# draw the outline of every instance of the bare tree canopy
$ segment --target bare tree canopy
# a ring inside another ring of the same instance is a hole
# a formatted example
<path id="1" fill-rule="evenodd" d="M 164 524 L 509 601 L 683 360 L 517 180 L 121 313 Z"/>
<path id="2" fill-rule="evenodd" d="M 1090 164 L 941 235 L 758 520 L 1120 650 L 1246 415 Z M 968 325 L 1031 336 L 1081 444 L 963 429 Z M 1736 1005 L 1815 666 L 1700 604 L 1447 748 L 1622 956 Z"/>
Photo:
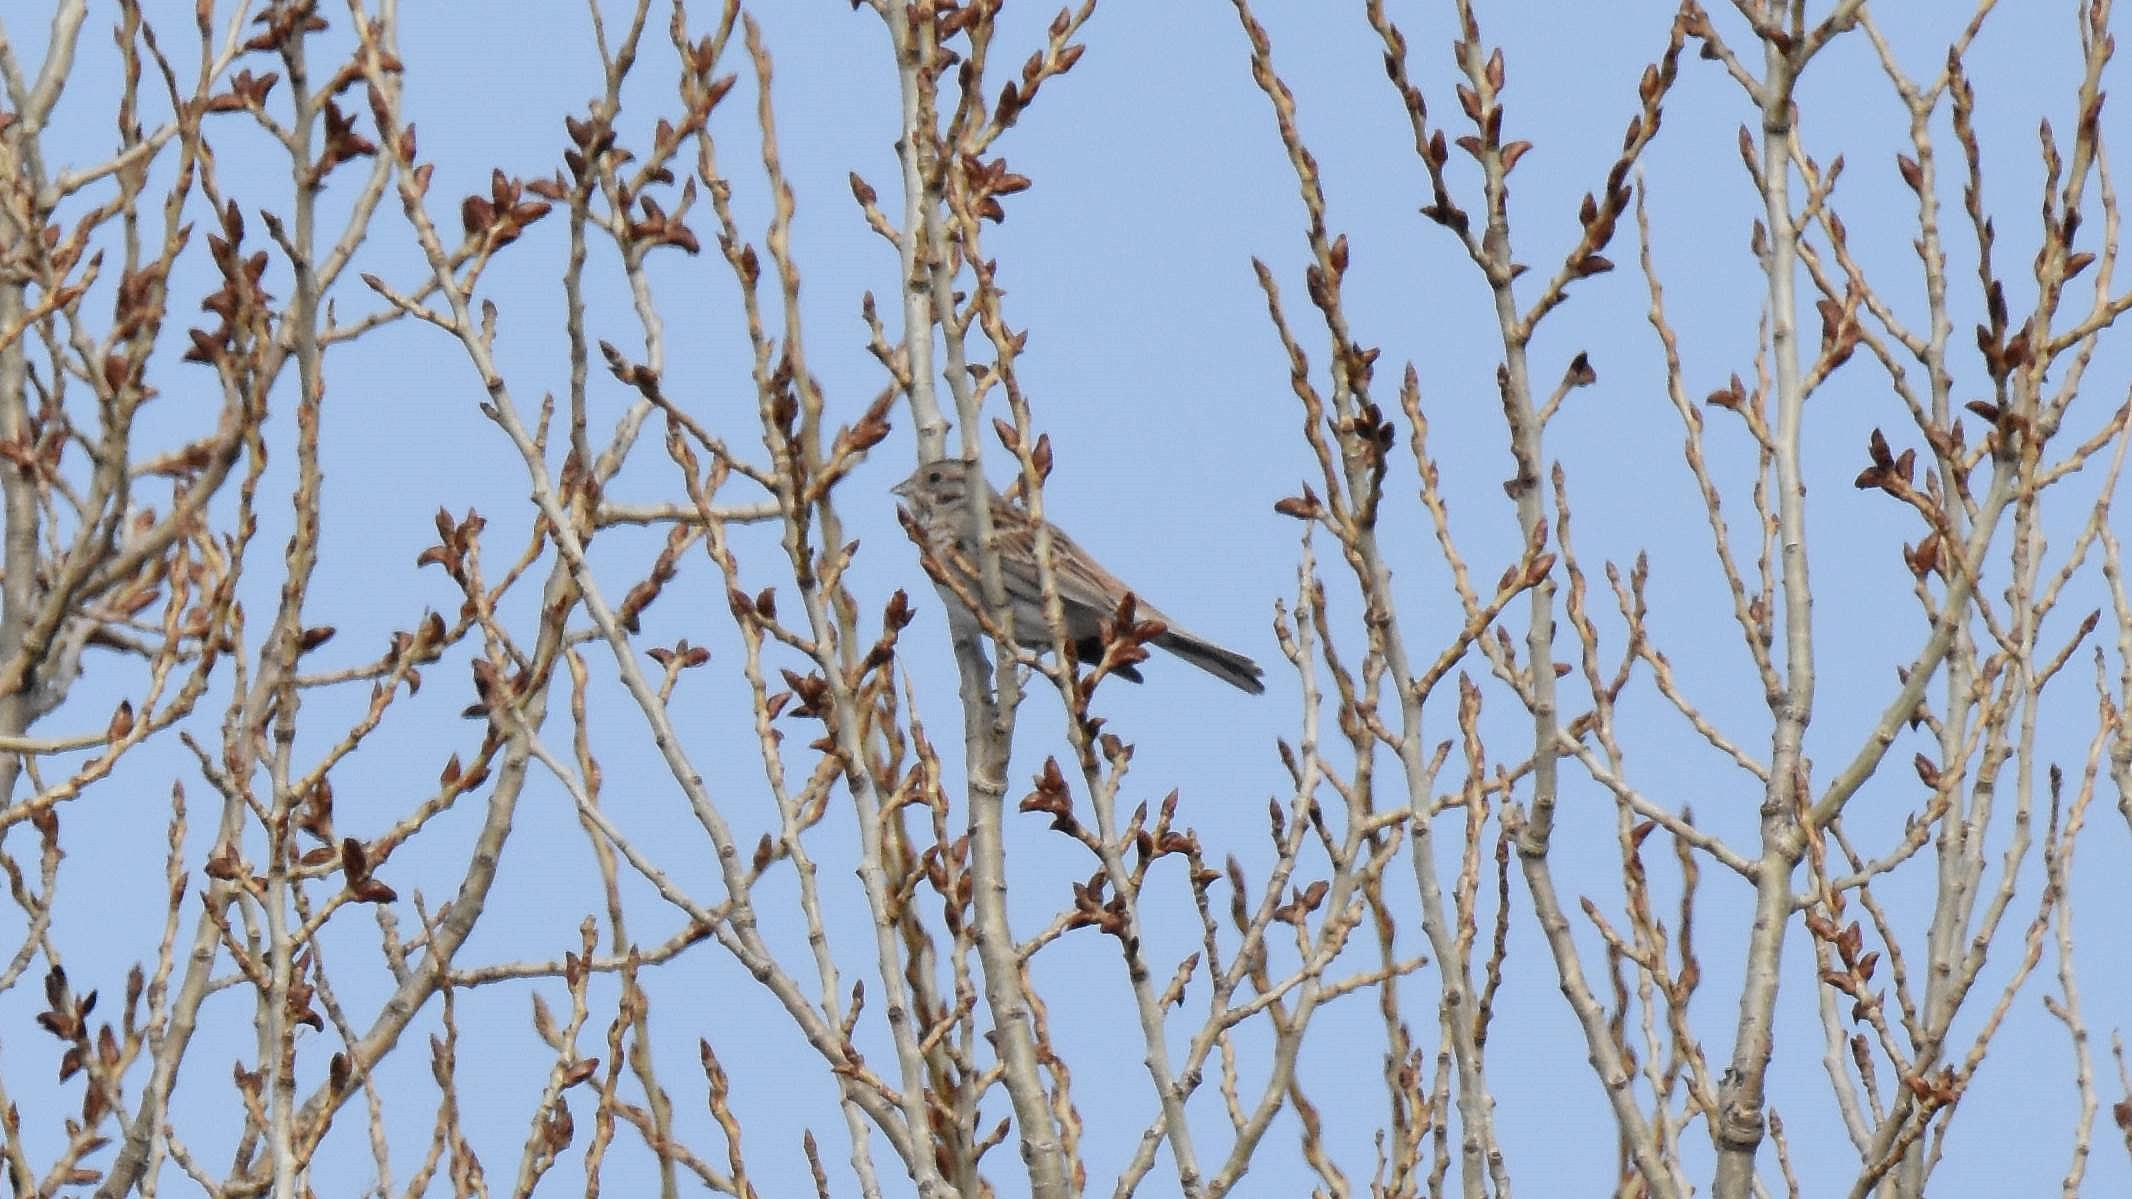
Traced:
<path id="1" fill-rule="evenodd" d="M 0 15 L 0 1167 L 14 1196 L 859 1195 L 1879 1196 L 2132 1194 L 2132 922 L 2132 610 L 2115 501 L 2132 434 L 2132 288 L 2119 268 L 2113 4 L 1628 3 L 915 0 L 601 0 L 495 5 L 303 0 L 53 0 Z"/>

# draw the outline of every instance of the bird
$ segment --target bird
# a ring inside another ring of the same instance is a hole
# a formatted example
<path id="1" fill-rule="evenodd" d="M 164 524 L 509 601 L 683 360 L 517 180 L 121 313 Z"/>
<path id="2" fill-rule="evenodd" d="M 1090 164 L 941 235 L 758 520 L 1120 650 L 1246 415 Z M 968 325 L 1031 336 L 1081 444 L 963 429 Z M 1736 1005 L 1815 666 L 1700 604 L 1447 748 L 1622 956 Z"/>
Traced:
<path id="1" fill-rule="evenodd" d="M 1040 653 L 1055 647 L 1044 609 L 1035 548 L 1036 520 L 1023 508 L 990 489 L 972 463 L 955 458 L 923 463 L 891 492 L 908 503 L 909 526 L 924 542 L 930 569 L 946 572 L 967 595 L 981 595 L 975 514 L 969 500 L 974 484 L 987 487 L 1003 586 L 1010 605 L 1015 640 L 1024 648 Z M 1095 664 L 1104 654 L 1103 626 L 1129 597 L 1140 621 L 1153 620 L 1167 627 L 1150 642 L 1246 693 L 1263 694 L 1262 669 L 1250 658 L 1183 629 L 1117 579 L 1063 531 L 1048 522 L 1054 571 L 1068 635 L 1078 661 Z M 936 574 L 936 585 L 949 606 L 951 620 L 970 627 L 977 623 L 957 592 Z M 1111 672 L 1135 682 L 1143 681 L 1138 669 L 1126 664 Z"/>

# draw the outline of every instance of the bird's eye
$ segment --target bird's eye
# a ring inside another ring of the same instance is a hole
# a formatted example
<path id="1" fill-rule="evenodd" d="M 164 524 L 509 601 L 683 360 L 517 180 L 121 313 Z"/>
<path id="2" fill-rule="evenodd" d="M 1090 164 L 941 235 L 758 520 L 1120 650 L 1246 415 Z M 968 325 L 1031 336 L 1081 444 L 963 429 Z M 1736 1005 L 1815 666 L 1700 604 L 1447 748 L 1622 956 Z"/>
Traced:
<path id="1" fill-rule="evenodd" d="M 928 481 L 934 483 L 942 482 L 943 476 L 942 472 L 936 470 L 929 473 Z"/>

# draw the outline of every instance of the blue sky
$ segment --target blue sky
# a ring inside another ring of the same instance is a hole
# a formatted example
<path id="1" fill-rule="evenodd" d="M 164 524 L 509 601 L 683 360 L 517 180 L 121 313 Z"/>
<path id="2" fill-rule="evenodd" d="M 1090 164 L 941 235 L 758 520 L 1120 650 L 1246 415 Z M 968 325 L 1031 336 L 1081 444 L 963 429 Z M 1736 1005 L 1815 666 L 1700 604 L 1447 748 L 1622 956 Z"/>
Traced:
<path id="1" fill-rule="evenodd" d="M 1315 471 L 1250 260 L 1266 261 L 1304 331 L 1302 205 L 1228 4 L 1112 2 L 1087 27 L 1088 52 L 998 147 L 1033 184 L 989 235 L 1014 325 L 1031 331 L 1020 379 L 1059 455 L 1046 510 L 1115 572 L 1183 622 L 1269 666 L 1269 694 L 1254 700 L 1160 658 L 1146 687 L 1104 690 L 1110 728 L 1138 745 L 1127 801 L 1183 792 L 1182 821 L 1264 878 L 1266 800 L 1287 794 L 1275 739 L 1295 736 L 1300 691 L 1270 632 L 1275 601 L 1294 598 L 1299 527 L 1271 507 Z M 1500 488 L 1511 468 L 1493 376 L 1501 351 L 1482 280 L 1451 237 L 1415 214 L 1428 185 L 1360 7 L 1266 2 L 1262 12 L 1353 260 L 1347 303 L 1362 342 L 1381 347 L 1380 394 L 1413 362 L 1463 549 L 1485 583 L 1516 553 L 1516 523 Z M 439 507 L 489 516 L 489 558 L 506 561 L 531 527 L 523 467 L 479 409 L 479 379 L 438 331 L 402 322 L 328 359 L 326 547 L 310 623 L 337 625 L 348 662 L 457 596 L 438 572 L 414 569 Z M 1600 380 L 1571 398 L 1547 445 L 1566 473 L 1585 570 L 1651 555 L 1653 632 L 1714 721 L 1765 753 L 1768 714 L 1723 603 L 1626 227 L 1609 254 L 1624 268 L 1580 286 L 1534 344 L 1540 380 L 1586 351 Z M 866 290 L 892 314 L 896 261 L 857 216 L 847 174 L 894 194 L 895 78 L 880 20 L 831 0 L 780 0 L 756 11 L 774 57 L 781 151 L 799 202 L 794 238 L 810 352 L 837 422 L 854 419 L 883 383 L 858 314 Z M 582 7 L 544 1 L 406 6 L 401 43 L 440 220 L 490 175 L 546 175 L 599 76 Z M 1870 428 L 1917 436 L 1863 354 L 1811 401 L 1806 439 L 1822 686 L 1808 752 L 1843 762 L 1922 633 L 1896 546 L 1917 536 L 1886 496 L 1851 489 Z M 1663 47 L 1671 6 L 1642 1 L 1484 8 L 1482 34 L 1509 62 L 1508 133 L 1536 143 L 1513 179 L 1518 245 L 1536 280 L 1574 240 L 1577 201 L 1605 178 L 1644 67 Z M 1695 396 L 1751 371 L 1763 294 L 1747 243 L 1759 203 L 1738 161 L 1736 129 L 1757 120 L 1737 85 L 1689 51 L 1646 168 L 1657 261 Z M 699 1035 L 724 1056 L 763 1194 L 801 1193 L 800 1128 L 821 1140 L 837 1194 L 854 1192 L 829 1080 L 744 969 L 705 945 L 652 983 L 654 1031 L 685 1131 L 716 1158 L 690 1062 Z M 1510 1173 L 1528 1193 L 1599 1193 L 1612 1173 L 1616 1138 L 1515 876 L 1511 959 L 1489 1057 Z M 79 984 L 112 995 L 157 928 L 165 796 L 196 769 L 176 745 L 143 754 L 66 814 L 78 837 L 57 936 Z M 2039 1194 L 2065 1171 L 2074 1106 L 2069 1043 L 2040 998 L 2056 988 L 2045 957 L 1955 1119 L 1934 1195 Z M 1802 87 L 1802 136 L 1816 160 L 1847 159 L 1839 203 L 1861 257 L 1900 308 L 1920 302 L 1912 203 L 1894 168 L 1905 118 L 1862 37 L 1832 47 Z M 2038 118 L 2071 129 L 2073 14 L 2029 3 L 1996 14 L 1971 54 L 2003 272 L 2018 281 L 2035 248 Z M 1106 1190 L 1153 1113 L 1115 949 L 1085 932 L 1038 958 L 1034 976 L 1073 1059 L 1092 1189 Z M 749 845 L 772 818 L 730 665 L 733 640 L 715 572 L 699 557 L 646 620 L 644 644 L 711 644 L 715 665 L 684 687 L 676 718 Z M 601 903 L 569 798 L 551 784 L 530 789 L 472 960 L 558 955 Z M 952 748 L 959 722 L 945 620 L 895 522 L 886 489 L 909 471 L 914 446 L 902 411 L 894 433 L 842 494 L 841 513 L 864 545 L 851 577 L 865 611 L 902 586 L 921 609 L 900 654 L 936 743 Z M 715 254 L 656 257 L 653 278 L 669 335 L 667 391 L 738 443 L 754 445 L 754 403 L 730 276 Z M 383 828 L 473 741 L 462 652 L 335 778 L 345 827 Z M 515 985 L 463 996 L 468 1122 L 496 1183 L 508 1176 L 546 1063 Z M 1807 1194 L 1849 1184 L 1855 1160 L 1829 1102 L 1804 935 L 1789 953 L 1772 1086 Z M 716 870 L 641 726 L 614 691 L 596 717 L 609 809 L 679 880 L 714 896 Z M 1382 1115 L 1382 1025 L 1359 996 L 1329 1010 L 1308 1040 L 1302 1074 L 1342 1169 L 1362 1185 Z M 1659 801 L 1748 846 L 1761 792 L 1664 710 L 1644 681 L 1631 688 L 1636 781 Z M 551 218 L 498 261 L 483 289 L 502 309 L 500 354 L 522 405 L 568 386 L 561 334 L 563 229 Z M 2101 1041 L 2125 1019 L 2124 829 L 2099 796 L 2075 878 L 2086 1016 Z M 1397 522 L 1384 531 L 1417 655 L 1431 657 L 1458 619 L 1407 457 L 1394 455 Z M 1707 868 L 1697 923 L 1705 978 L 1694 1026 L 1715 1063 L 1729 1053 L 1749 890 Z M 1555 854 L 1565 893 L 1619 908 L 1612 802 L 1572 769 Z M 1009 822 L 1017 931 L 1039 928 L 1092 865 L 1028 816 Z M 847 978 L 871 968 L 849 819 L 816 830 Z M 759 233 L 767 217 L 746 71 L 713 123 L 743 226 Z M 1436 118 L 1453 119 L 1449 5 L 1394 5 Z M 387 875 L 402 897 L 448 891 L 479 813 L 468 803 Z M 66 116 L 86 162 L 107 149 L 109 53 L 95 16 Z M 1903 742 L 1853 810 L 1858 840 L 1882 844 L 1918 800 Z M 1911 71 L 1932 69 L 1968 14 L 1894 5 L 1880 16 Z M 2061 684 L 2042 752 L 2076 770 L 2094 719 L 2085 657 Z M 253 208 L 286 205 L 286 177 L 230 119 L 220 169 Z M 251 1056 L 248 1016 L 231 995 L 184 1085 L 220 1097 L 226 1062 Z M 616 271 L 596 255 L 589 296 L 593 336 L 642 343 Z M 2132 1172 L 2107 1123 L 2114 1088 L 2106 1055 L 2088 1194 L 2132 1190 Z M 1736 528 L 1747 520 L 1747 439 L 1713 411 L 1711 450 Z M 1063 741 L 1051 697 L 1026 704 L 1009 797 Z M 409 282 L 420 266 L 390 199 L 358 269 Z M 36 1038 L 7 1037 L 0 1063 L 26 1112 L 74 1092 L 47 1091 Z M 1240 1193 L 1304 1193 L 1285 1116 Z M 640 137 L 666 109 L 670 61 L 648 52 L 620 123 Z M 594 550 L 617 595 L 658 549 L 660 534 L 614 530 Z M 2123 395 L 2128 355 L 2113 346 L 2100 355 L 2076 418 L 2093 426 Z M 388 1072 L 420 1096 L 392 1120 L 418 1138 L 432 1108 L 424 1050 L 412 1039 Z M 633 501 L 679 498 L 654 441 L 610 493 Z M 211 405 L 173 365 L 155 419 L 187 431 Z M 1998 986 L 2041 882 L 2032 860 L 1983 986 Z M 103 858 L 144 879 L 138 902 L 95 905 L 88 875 Z M 1018 64 L 1053 10 L 1014 4 L 999 59 Z M 1914 939 L 1923 925 L 1929 868 L 1883 895 Z M 1977 318 L 1972 258 L 1955 237 L 1956 341 Z M 1404 987 L 1410 1025 L 1433 1044 L 1433 977 L 1427 969 Z M 326 738 L 364 697 L 312 698 L 304 736 Z M 1521 736 L 1512 697 L 1484 681 L 1500 754 Z M 330 1150 L 355 1176 L 370 1168 L 354 1110 Z M 2092 568 L 2056 618 L 2060 638 L 2102 597 Z M 756 530 L 738 537 L 765 584 L 777 581 L 774 540 Z M 596 430 L 631 398 L 597 370 L 591 387 Z M 26 1029 L 34 987 L 0 996 L 0 1029 Z M 282 416 L 266 494 L 287 494 L 290 427 Z M 1197 929 L 1152 929 L 1157 963 L 1191 951 Z M 636 935 L 656 941 L 673 922 L 638 893 Z M 1210 1088 L 1193 1109 L 1218 1148 L 1228 1125 Z M 1455 735 L 1449 687 L 1431 704 L 1432 741 Z M 225 1161 L 231 1130 L 200 1122 L 204 1159 Z M 1688 1131 L 1689 1177 L 1708 1184 L 1707 1140 Z M 351 277 L 334 297 L 347 314 L 377 302 Z M 643 1156 L 618 1153 L 608 1183 L 621 1194 Z M 764 884 L 763 910 L 788 912 L 789 878 Z M 995 1151 L 993 1180 L 1013 1194 L 1012 1144 Z M 287 530 L 268 526 L 254 560 L 271 567 Z M 212 741 L 220 706 L 208 702 L 187 726 Z M 1353 629 L 1352 585 L 1333 579 L 1332 603 Z M 92 668 L 81 703 L 101 714 L 108 695 Z M 336 951 L 375 970 L 355 928 Z M 1972 359 L 1957 395 L 1982 394 L 1983 372 Z M 803 955 L 799 928 L 769 930 Z"/>

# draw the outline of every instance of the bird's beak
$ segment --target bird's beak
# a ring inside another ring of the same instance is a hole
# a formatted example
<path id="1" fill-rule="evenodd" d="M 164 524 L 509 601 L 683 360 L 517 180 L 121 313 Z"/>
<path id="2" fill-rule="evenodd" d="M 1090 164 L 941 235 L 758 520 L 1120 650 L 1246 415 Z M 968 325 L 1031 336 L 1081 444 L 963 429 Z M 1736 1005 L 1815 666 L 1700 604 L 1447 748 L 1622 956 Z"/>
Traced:
<path id="1" fill-rule="evenodd" d="M 907 479 L 891 488 L 891 494 L 905 499 L 910 498 L 913 480 Z"/>

